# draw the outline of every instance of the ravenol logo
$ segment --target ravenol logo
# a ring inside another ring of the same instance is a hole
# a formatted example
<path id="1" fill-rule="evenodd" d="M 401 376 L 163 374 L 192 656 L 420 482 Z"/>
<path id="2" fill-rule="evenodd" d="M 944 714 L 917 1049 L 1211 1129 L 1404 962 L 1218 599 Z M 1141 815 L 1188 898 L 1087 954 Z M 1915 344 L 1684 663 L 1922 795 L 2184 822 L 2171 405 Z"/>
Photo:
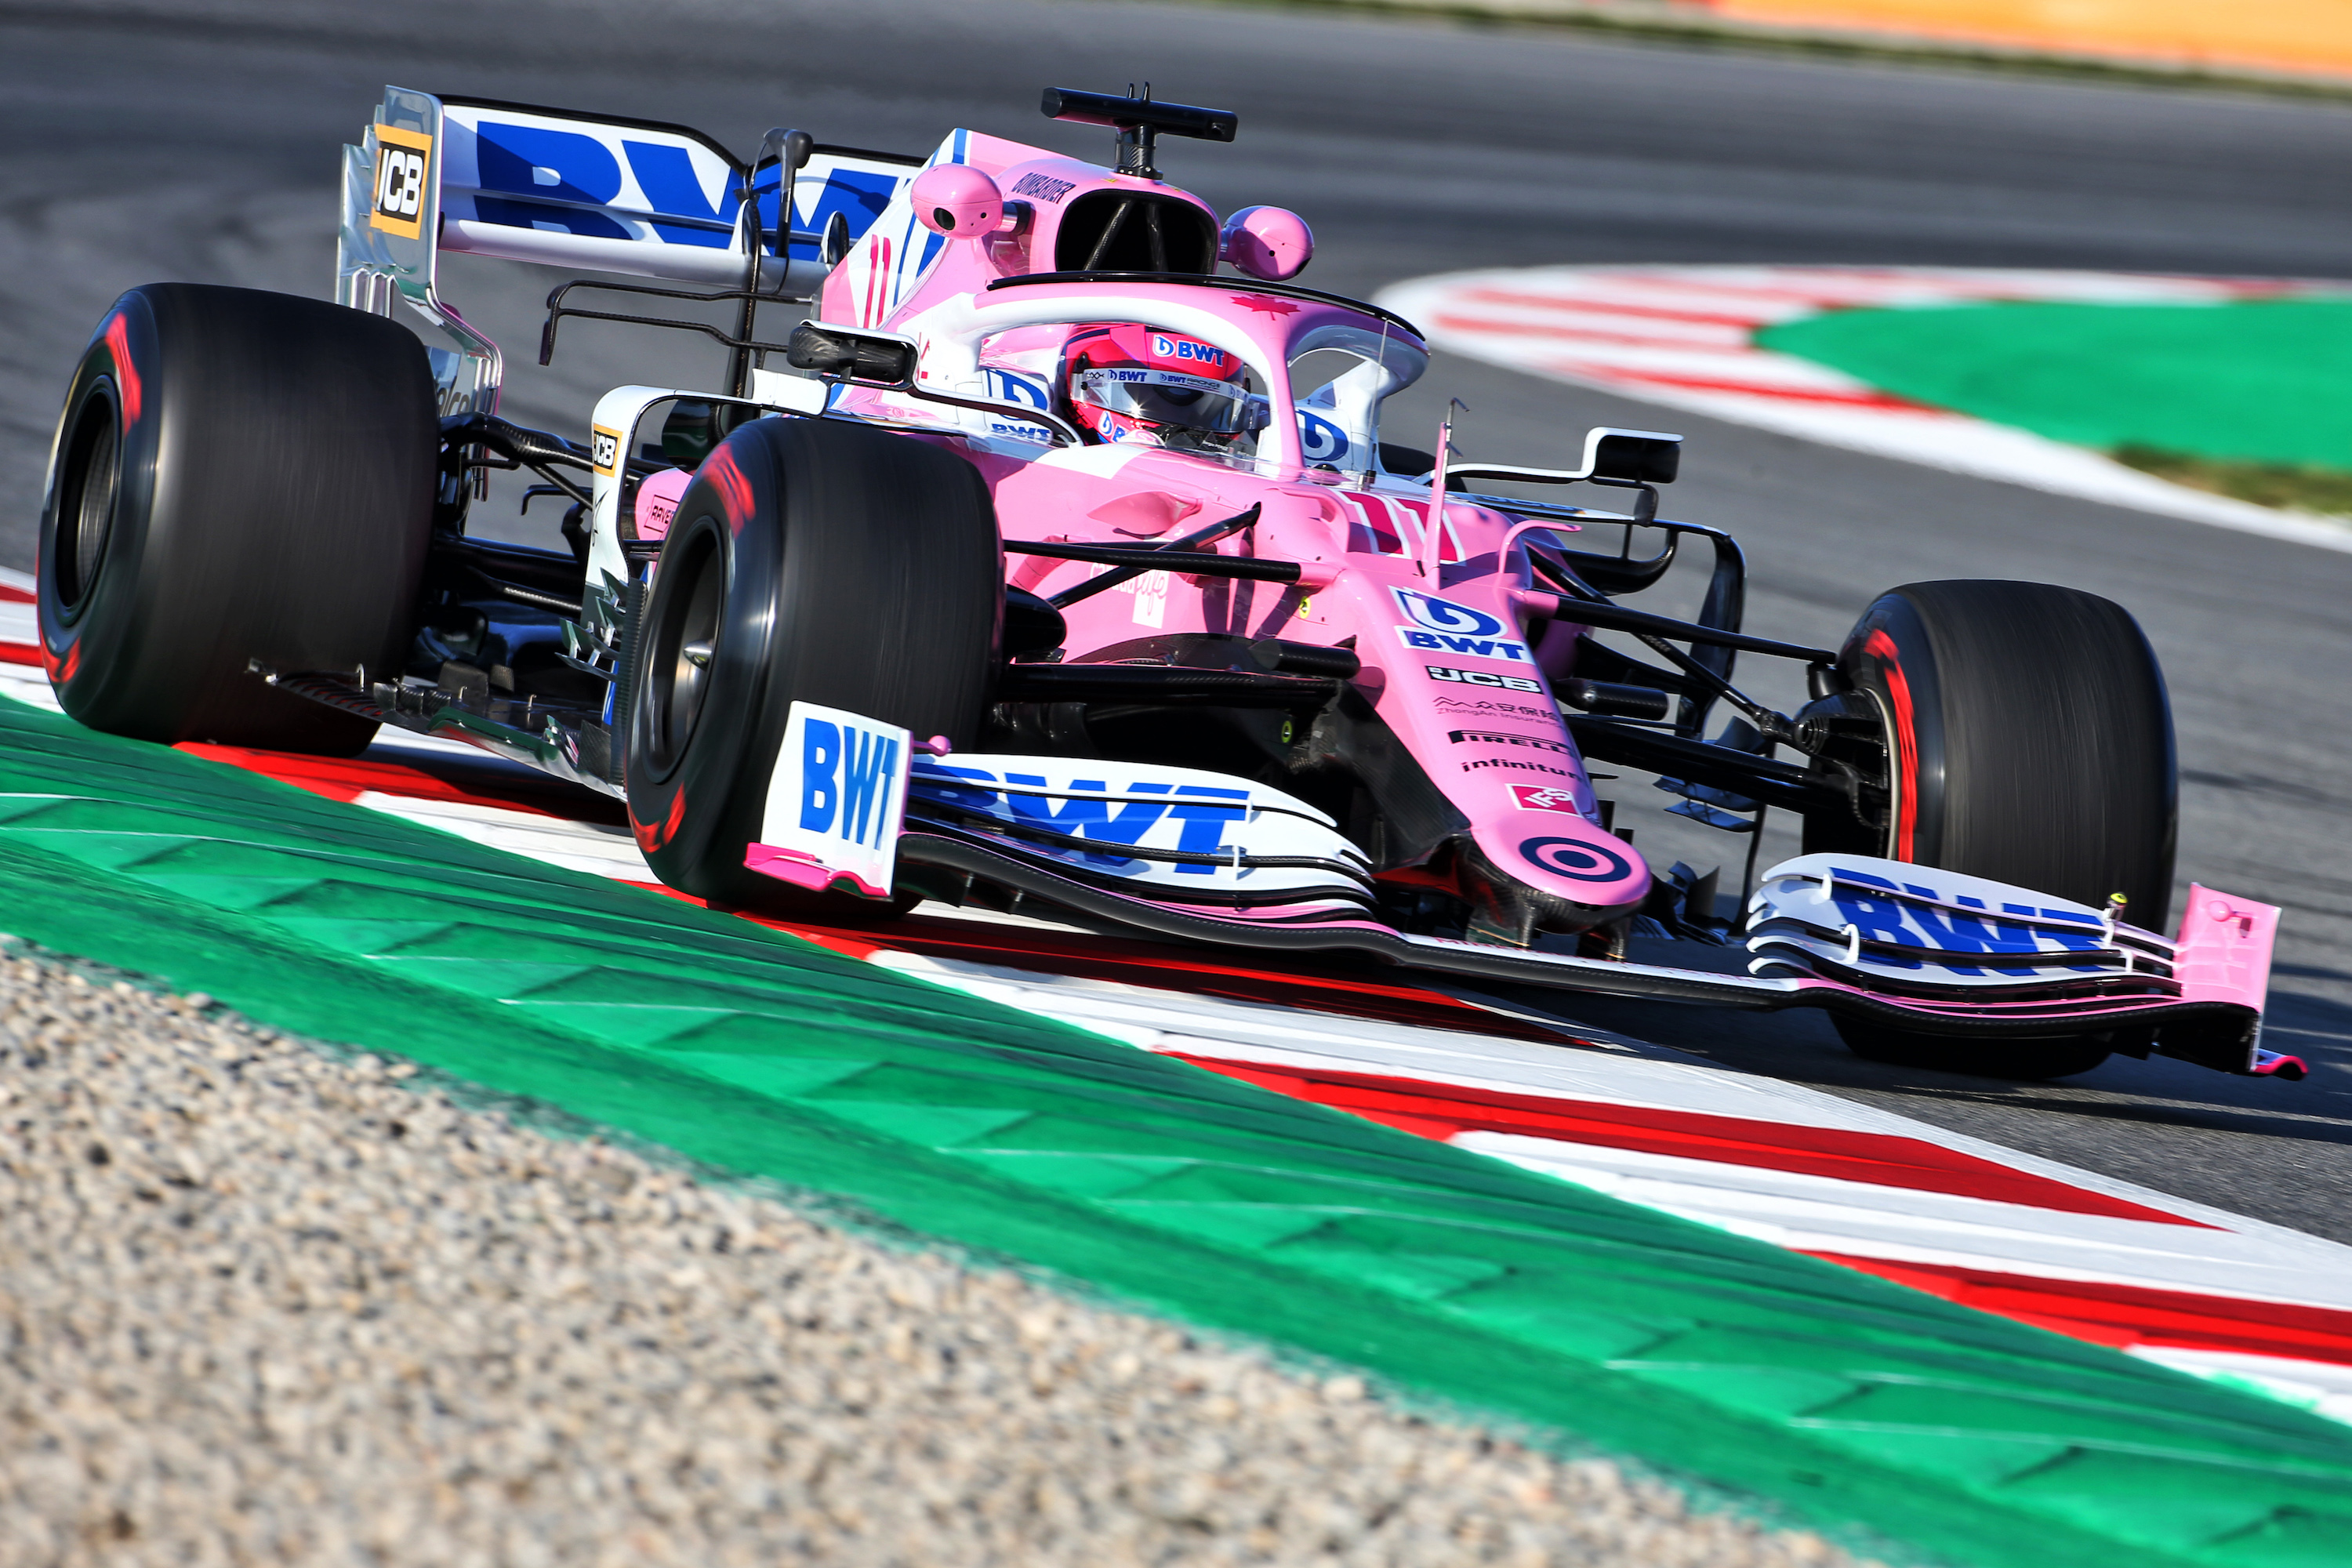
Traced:
<path id="1" fill-rule="evenodd" d="M 830 871 L 854 874 L 862 883 L 885 892 L 890 889 L 911 749 L 908 731 L 854 713 L 795 701 L 766 804 L 760 842 L 808 857 Z"/>
<path id="2" fill-rule="evenodd" d="M 1225 352 L 1207 345 L 1155 334 L 1151 343 L 1153 353 L 1162 359 L 1171 359 L 1182 362 L 1198 362 L 1223 373 L 1230 362 Z"/>
<path id="3" fill-rule="evenodd" d="M 1504 636 L 1505 623 L 1487 614 L 1449 600 L 1397 587 L 1391 590 L 1402 614 L 1414 624 L 1395 628 L 1404 647 L 1410 650 L 1515 662 L 1532 662 L 1526 644 Z"/>
<path id="4" fill-rule="evenodd" d="M 1180 825 L 1174 849 L 1185 854 L 1218 858 L 1218 863 L 1177 863 L 1172 868 L 1180 874 L 1210 875 L 1231 867 L 1232 847 L 1222 841 L 1224 825 L 1247 819 L 1247 790 L 1152 782 L 1138 783 L 1114 792 L 1103 779 L 1074 779 L 1063 784 L 1040 774 L 1007 772 L 1003 777 L 971 767 L 927 763 L 916 781 L 925 797 L 1060 837 L 1094 845 L 1134 847 L 1163 821 Z M 1136 858 L 1113 853 L 1087 853 L 1087 859 L 1114 869 L 1137 867 Z"/>

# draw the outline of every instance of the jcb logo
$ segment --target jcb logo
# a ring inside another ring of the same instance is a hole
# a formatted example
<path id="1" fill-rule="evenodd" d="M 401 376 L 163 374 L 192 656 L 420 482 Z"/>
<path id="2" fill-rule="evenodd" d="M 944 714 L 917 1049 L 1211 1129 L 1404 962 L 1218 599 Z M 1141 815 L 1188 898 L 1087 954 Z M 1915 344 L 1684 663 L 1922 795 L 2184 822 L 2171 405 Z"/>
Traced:
<path id="1" fill-rule="evenodd" d="M 600 427 L 592 427 L 592 461 L 597 473 L 610 476 L 617 475 L 620 467 L 619 458 L 620 436 L 617 432 Z"/>
<path id="2" fill-rule="evenodd" d="M 418 211 L 422 196 L 425 163 L 422 153 L 398 149 L 386 149 L 382 155 L 376 202 L 377 209 L 387 217 L 413 219 Z"/>
<path id="3" fill-rule="evenodd" d="M 428 167 L 432 153 L 432 138 L 425 133 L 381 124 L 374 129 L 378 144 L 375 190 L 371 222 L 373 226 L 409 239 L 420 238 L 427 214 Z"/>

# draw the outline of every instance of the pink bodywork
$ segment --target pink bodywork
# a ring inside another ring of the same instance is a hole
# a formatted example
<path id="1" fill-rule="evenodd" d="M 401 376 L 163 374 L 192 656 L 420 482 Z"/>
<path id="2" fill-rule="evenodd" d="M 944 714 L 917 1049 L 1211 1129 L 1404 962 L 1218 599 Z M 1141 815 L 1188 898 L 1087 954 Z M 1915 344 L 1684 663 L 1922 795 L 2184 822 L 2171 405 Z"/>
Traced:
<path id="1" fill-rule="evenodd" d="M 1070 606 L 1066 657 L 1074 663 L 1137 638 L 1198 631 L 1352 647 L 1363 665 L 1355 685 L 1469 823 L 1469 835 L 1496 869 L 1571 908 L 1562 925 L 1594 925 L 1640 907 L 1651 873 L 1628 841 L 1604 829 L 1584 765 L 1552 699 L 1551 683 L 1571 672 L 1577 626 L 1535 622 L 1514 593 L 1534 585 L 1520 542 L 1507 543 L 1521 519 L 1454 498 L 1444 502 L 1433 563 L 1423 547 L 1433 520 L 1429 485 L 1385 477 L 1371 484 L 1308 464 L 1286 373 L 1294 345 L 1322 327 L 1351 328 L 1422 353 L 1424 345 L 1392 323 L 1340 304 L 1265 292 L 1240 278 L 1228 289 L 1122 281 L 989 289 L 991 281 L 1050 268 L 1059 215 L 1093 190 L 1145 191 L 1193 203 L 1183 192 L 976 133 L 960 142 L 966 162 L 1028 211 L 1019 223 L 943 241 L 919 278 L 893 250 L 909 240 L 878 223 L 824 285 L 818 320 L 903 333 L 920 344 L 919 379 L 968 395 L 982 388 L 982 341 L 1082 321 L 1138 321 L 1239 353 L 1266 386 L 1272 415 L 1253 465 L 1138 446 L 1061 447 L 958 436 L 951 411 L 899 395 L 845 387 L 834 399 L 837 409 L 930 426 L 986 477 L 1006 540 L 1133 545 L 1171 538 L 1258 506 L 1258 521 L 1215 550 L 1299 563 L 1302 578 L 1294 585 L 1155 573 Z M 1091 578 L 1102 568 L 1008 552 L 1008 581 L 1046 596 Z M 1311 240 L 1261 215 L 1257 260 L 1273 271 Z M 984 205 L 980 183 L 931 168 L 915 187 Z M 1390 879 L 1422 886 L 1448 886 L 1452 866 L 1392 869 Z"/>
<path id="2" fill-rule="evenodd" d="M 1313 237 L 1303 218 L 1285 209 L 1268 206 L 1254 206 L 1235 212 L 1227 220 L 1220 237 L 1220 258 L 1252 278 L 1273 280 L 1287 279 L 1297 275 L 1313 257 Z"/>
<path id="3" fill-rule="evenodd" d="M 2182 985 L 2182 1001 L 2227 1001 L 2260 1010 L 2263 1005 L 2281 909 L 2191 885 L 2181 921 L 2173 973 Z"/>

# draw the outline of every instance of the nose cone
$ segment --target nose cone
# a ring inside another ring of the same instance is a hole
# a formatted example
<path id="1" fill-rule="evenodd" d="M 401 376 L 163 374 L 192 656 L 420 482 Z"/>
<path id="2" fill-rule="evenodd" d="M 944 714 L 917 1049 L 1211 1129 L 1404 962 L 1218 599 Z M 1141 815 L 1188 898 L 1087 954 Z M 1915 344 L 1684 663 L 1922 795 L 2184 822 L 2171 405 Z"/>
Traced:
<path id="1" fill-rule="evenodd" d="M 1637 910 L 1646 897 L 1652 881 L 1650 869 L 1631 846 L 1573 811 L 1537 801 L 1476 825 L 1462 857 L 1463 884 L 1486 925 L 1527 942 L 1539 931 L 1567 931 L 1588 929 Z M 1566 793 L 1534 785 L 1515 785 L 1514 794 L 1534 796 Z"/>

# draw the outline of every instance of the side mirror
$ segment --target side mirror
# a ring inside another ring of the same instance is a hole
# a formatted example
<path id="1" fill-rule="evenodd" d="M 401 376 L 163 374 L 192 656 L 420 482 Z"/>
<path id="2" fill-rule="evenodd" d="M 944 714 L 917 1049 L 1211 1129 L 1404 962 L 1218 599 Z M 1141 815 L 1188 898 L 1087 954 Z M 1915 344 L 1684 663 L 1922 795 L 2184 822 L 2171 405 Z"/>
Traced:
<path id="1" fill-rule="evenodd" d="M 890 389 L 909 388 L 915 377 L 917 353 L 914 342 L 891 335 L 862 331 L 805 321 L 794 329 L 786 345 L 785 361 L 794 368 Z"/>
<path id="2" fill-rule="evenodd" d="M 1003 220 L 1004 205 L 1001 189 L 986 172 L 965 164 L 942 163 L 928 168 L 915 178 L 908 196 L 922 226 L 947 237 L 972 237 L 994 232 Z"/>
<path id="3" fill-rule="evenodd" d="M 1282 281 L 1297 276 L 1312 258 L 1314 247 L 1312 233 L 1303 219 L 1286 209 L 1260 205 L 1241 209 L 1229 216 L 1220 234 L 1218 257 L 1245 275 L 1261 280 Z"/>
<path id="4" fill-rule="evenodd" d="M 1677 478 L 1683 437 L 1678 435 L 1594 426 L 1587 434 L 1582 469 L 1584 476 L 1639 484 L 1667 484 Z"/>

